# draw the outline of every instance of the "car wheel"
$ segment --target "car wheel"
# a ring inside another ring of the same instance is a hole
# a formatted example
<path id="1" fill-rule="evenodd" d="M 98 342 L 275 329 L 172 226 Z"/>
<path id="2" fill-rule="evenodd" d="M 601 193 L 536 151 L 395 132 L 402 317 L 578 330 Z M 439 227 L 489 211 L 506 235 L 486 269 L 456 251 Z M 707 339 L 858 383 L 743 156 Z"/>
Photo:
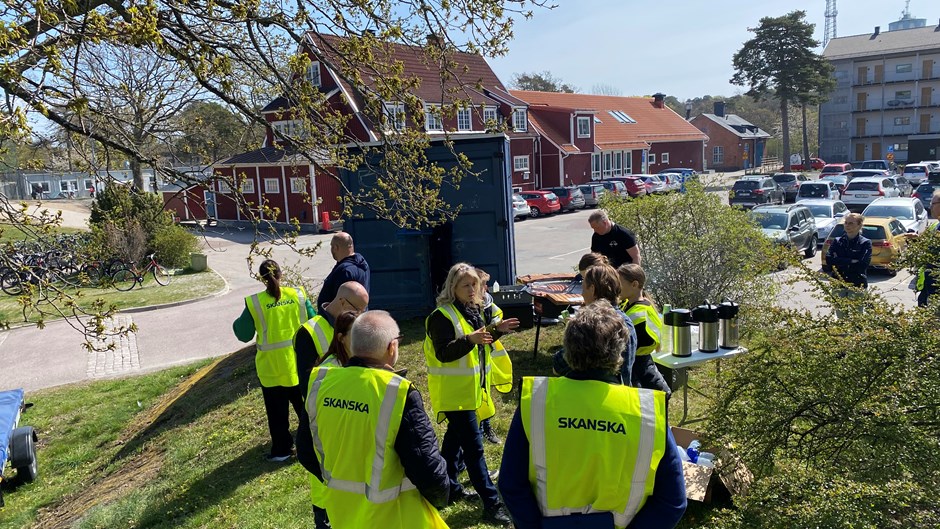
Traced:
<path id="1" fill-rule="evenodd" d="M 530 213 L 531 217 L 535 218 L 539 217 L 541 213 L 538 207 L 531 207 L 531 211 Z"/>
<path id="2" fill-rule="evenodd" d="M 807 258 L 811 258 L 815 256 L 817 249 L 818 238 L 814 235 L 812 238 L 811 243 L 804 252 L 804 256 Z"/>

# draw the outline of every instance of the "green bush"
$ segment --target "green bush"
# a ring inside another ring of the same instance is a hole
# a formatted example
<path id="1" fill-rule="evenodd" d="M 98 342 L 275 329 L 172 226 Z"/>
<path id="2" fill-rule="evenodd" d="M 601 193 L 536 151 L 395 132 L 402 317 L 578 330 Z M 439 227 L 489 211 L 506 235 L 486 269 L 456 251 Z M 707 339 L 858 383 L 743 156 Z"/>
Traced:
<path id="1" fill-rule="evenodd" d="M 153 237 L 153 249 L 156 253 L 157 261 L 166 267 L 175 268 L 184 268 L 190 265 L 190 254 L 199 250 L 198 239 L 191 233 L 178 225 L 171 225 L 159 229 Z"/>

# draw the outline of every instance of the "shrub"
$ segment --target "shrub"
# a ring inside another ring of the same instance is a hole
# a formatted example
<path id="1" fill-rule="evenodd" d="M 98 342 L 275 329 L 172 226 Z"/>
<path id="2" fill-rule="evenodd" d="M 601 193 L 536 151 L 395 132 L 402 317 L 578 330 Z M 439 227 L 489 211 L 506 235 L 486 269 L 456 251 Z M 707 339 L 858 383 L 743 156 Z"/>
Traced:
<path id="1" fill-rule="evenodd" d="M 197 239 L 192 233 L 177 225 L 171 225 L 159 229 L 153 237 L 153 249 L 156 253 L 157 261 L 168 268 L 183 268 L 190 265 L 190 253 L 198 251 L 199 247 Z"/>

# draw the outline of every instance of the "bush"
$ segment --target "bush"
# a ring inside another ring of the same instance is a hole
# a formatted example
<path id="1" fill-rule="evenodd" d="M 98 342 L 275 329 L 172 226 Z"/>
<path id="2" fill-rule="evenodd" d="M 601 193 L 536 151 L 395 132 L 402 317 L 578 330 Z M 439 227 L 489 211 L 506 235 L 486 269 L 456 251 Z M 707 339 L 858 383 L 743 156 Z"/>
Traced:
<path id="1" fill-rule="evenodd" d="M 164 266 L 171 268 L 184 268 L 190 265 L 190 253 L 199 251 L 198 239 L 191 233 L 178 225 L 171 225 L 159 229 L 153 237 L 153 249 L 156 253 L 157 261 Z"/>

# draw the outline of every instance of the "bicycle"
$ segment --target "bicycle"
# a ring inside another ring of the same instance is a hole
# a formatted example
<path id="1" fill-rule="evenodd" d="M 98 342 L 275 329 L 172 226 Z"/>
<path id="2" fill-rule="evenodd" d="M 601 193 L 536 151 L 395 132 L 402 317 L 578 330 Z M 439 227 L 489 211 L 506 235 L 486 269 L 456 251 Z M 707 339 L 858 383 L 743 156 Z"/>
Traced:
<path id="1" fill-rule="evenodd" d="M 155 261 L 155 252 L 148 256 L 149 262 L 140 273 L 136 265 L 126 266 L 117 270 L 112 276 L 112 278 L 115 288 L 120 291 L 128 291 L 138 284 L 142 284 L 147 273 L 151 272 L 155 281 L 162 286 L 167 286 L 170 282 L 171 277 L 168 270 Z"/>

